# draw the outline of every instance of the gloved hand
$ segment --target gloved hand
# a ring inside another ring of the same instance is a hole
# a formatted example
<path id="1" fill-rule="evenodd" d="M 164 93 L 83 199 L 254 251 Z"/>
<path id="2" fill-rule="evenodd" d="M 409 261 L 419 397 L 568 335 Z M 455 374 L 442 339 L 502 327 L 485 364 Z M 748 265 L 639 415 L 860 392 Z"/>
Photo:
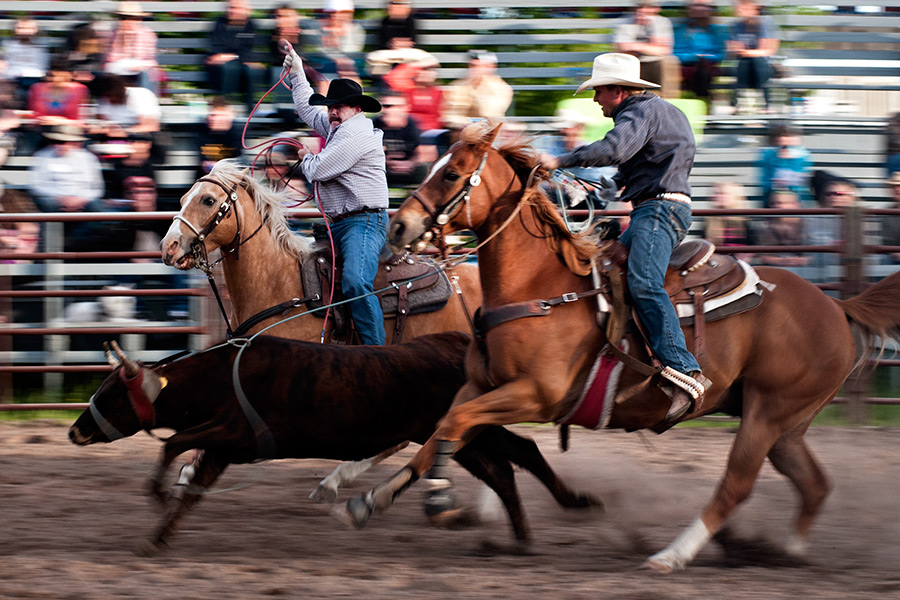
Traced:
<path id="1" fill-rule="evenodd" d="M 618 191 L 618 186 L 612 179 L 605 176 L 601 176 L 597 182 L 599 185 L 597 189 L 599 197 L 605 202 L 608 203 L 616 200 L 616 198 Z"/>
<path id="2" fill-rule="evenodd" d="M 284 69 L 290 73 L 301 74 L 303 70 L 302 60 L 296 52 L 285 39 L 281 41 L 285 51 L 285 56 L 283 64 Z"/>

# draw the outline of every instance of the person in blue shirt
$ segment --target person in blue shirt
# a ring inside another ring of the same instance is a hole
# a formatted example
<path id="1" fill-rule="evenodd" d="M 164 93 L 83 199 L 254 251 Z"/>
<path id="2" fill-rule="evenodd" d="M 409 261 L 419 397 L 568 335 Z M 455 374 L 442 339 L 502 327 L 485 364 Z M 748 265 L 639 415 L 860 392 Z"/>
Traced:
<path id="1" fill-rule="evenodd" d="M 769 133 L 769 147 L 762 149 L 759 161 L 759 182 L 764 206 L 769 207 L 771 194 L 780 191 L 791 191 L 801 200 L 807 199 L 810 174 L 813 164 L 810 152 L 801 145 L 800 130 L 790 122 L 774 123 Z"/>
<path id="2" fill-rule="evenodd" d="M 720 64 L 724 58 L 728 32 L 727 27 L 713 22 L 716 10 L 711 0 L 691 0 L 687 7 L 687 15 L 685 19 L 675 24 L 673 35 L 674 39 L 674 54 L 680 62 L 682 70 L 682 88 L 693 92 L 698 98 L 708 100 L 711 94 L 710 90 L 712 79 L 721 73 Z"/>

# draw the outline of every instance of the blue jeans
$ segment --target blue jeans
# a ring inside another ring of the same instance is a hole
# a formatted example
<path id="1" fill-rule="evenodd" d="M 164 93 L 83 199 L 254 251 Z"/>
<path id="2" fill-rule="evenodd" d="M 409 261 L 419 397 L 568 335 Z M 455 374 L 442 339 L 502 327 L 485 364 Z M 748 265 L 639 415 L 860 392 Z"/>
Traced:
<path id="1" fill-rule="evenodd" d="M 736 68 L 736 80 L 733 92 L 732 101 L 732 105 L 737 105 L 737 94 L 739 89 L 758 89 L 762 90 L 766 107 L 769 105 L 769 90 L 767 83 L 771 76 L 772 70 L 767 57 L 747 57 L 745 58 L 739 58 Z"/>
<path id="2" fill-rule="evenodd" d="M 365 213 L 345 218 L 331 227 L 336 246 L 343 258 L 341 287 L 346 299 L 366 295 L 349 303 L 351 314 L 359 332 L 362 342 L 367 345 L 384 345 L 385 341 L 384 319 L 378 298 L 372 294 L 374 279 L 377 273 L 379 254 L 386 240 L 388 216 L 386 210 L 378 213 Z"/>
<path id="3" fill-rule="evenodd" d="M 685 238 L 691 223 L 691 210 L 689 205 L 669 200 L 650 200 L 640 203 L 631 213 L 629 226 L 619 239 L 629 250 L 627 281 L 636 311 L 646 330 L 652 350 L 662 363 L 683 373 L 701 370 L 696 359 L 686 348 L 685 340 L 676 311 L 664 288 L 666 270 L 673 249 Z"/>

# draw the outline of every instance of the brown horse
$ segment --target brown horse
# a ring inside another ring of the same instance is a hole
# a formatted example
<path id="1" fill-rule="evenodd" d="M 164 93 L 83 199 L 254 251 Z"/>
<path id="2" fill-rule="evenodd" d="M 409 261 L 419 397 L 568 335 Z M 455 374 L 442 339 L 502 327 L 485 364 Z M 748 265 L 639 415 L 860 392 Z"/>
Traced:
<path id="1" fill-rule="evenodd" d="M 181 200 L 181 209 L 161 243 L 162 259 L 165 264 L 184 270 L 198 266 L 194 248 L 200 246 L 205 256 L 220 249 L 226 285 L 232 306 L 231 323 L 236 326 L 262 311 L 305 296 L 302 282 L 301 265 L 313 249 L 312 239 L 294 234 L 287 225 L 283 208 L 287 198 L 260 183 L 233 161 L 218 161 L 208 177 L 196 182 Z M 403 332 L 404 339 L 448 331 L 471 331 L 465 305 L 475 308 L 481 304 L 481 292 L 477 266 L 461 265 L 453 270 L 451 275 L 457 278 L 462 297 L 454 293 L 443 308 L 434 312 L 408 315 Z M 348 483 L 371 466 L 393 454 L 393 450 L 364 461 L 344 464 L 323 480 L 310 497 L 318 501 L 333 501 L 340 485 Z M 283 322 L 267 331 L 269 335 L 305 341 L 319 341 L 323 327 L 322 313 L 309 313 Z M 246 331 L 249 336 L 287 317 L 304 313 L 308 309 L 301 304 L 263 320 Z M 385 328 L 390 344 L 394 331 L 394 317 L 385 317 Z M 325 340 L 330 341 L 333 320 L 329 319 L 325 332 Z"/>
<path id="2" fill-rule="evenodd" d="M 759 268 L 764 290 L 762 303 L 754 310 L 707 324 L 706 351 L 702 366 L 714 383 L 701 407 L 691 418 L 719 411 L 742 417 L 722 481 L 700 516 L 668 547 L 649 558 L 646 565 L 664 572 L 683 569 L 749 494 L 766 457 L 798 490 L 802 504 L 786 549 L 793 554 L 802 553 L 812 524 L 829 490 L 829 483 L 803 439 L 814 416 L 833 399 L 852 370 L 868 355 L 876 336 L 898 338 L 900 319 L 900 274 L 892 275 L 851 300 L 837 302 L 803 279 L 778 268 Z M 415 242 L 434 226 L 443 223 L 443 232 L 471 229 L 484 244 L 478 251 L 484 296 L 482 310 L 592 290 L 589 265 L 597 243 L 569 233 L 553 206 L 535 184 L 529 187 L 530 173 L 542 177 L 533 153 L 523 146 L 492 148 L 497 129 L 471 124 L 391 220 L 389 240 L 395 249 Z M 486 331 L 480 347 L 473 343 L 467 355 L 467 380 L 433 436 L 401 471 L 363 497 L 350 499 L 346 508 L 359 526 L 434 465 L 436 470 L 483 426 L 558 421 L 569 413 L 581 391 L 594 358 L 607 341 L 596 323 L 596 303 L 584 300 L 564 303 L 541 312 L 543 316 L 506 321 Z M 632 430 L 652 427 L 664 419 L 670 400 L 660 388 L 627 367 L 622 371 L 617 398 L 607 427 Z M 632 339 L 631 348 L 644 347 Z"/>

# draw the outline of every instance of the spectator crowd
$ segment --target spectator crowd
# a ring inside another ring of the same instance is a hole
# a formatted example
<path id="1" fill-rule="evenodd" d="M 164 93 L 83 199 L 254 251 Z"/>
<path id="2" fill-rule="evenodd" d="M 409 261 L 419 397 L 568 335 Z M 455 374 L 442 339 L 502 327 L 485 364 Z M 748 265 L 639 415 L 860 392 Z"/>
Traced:
<path id="1" fill-rule="evenodd" d="M 157 168 L 166 158 L 166 134 L 161 124 L 168 91 L 165 73 L 159 66 L 157 36 L 148 24 L 154 17 L 137 2 L 119 2 L 112 27 L 90 20 L 74 27 L 53 51 L 41 34 L 40 21 L 28 16 L 16 19 L 13 35 L 0 44 L 0 165 L 9 154 L 34 155 L 27 188 L 3 204 L 66 212 L 175 209 L 157 194 Z M 468 53 L 465 74 L 442 85 L 438 77 L 441 65 L 436 56 L 418 47 L 420 36 L 417 12 L 409 0 L 388 0 L 369 48 L 351 0 L 328 0 L 314 18 L 301 14 L 299 3 L 285 2 L 267 13 L 273 24 L 271 31 L 260 31 L 249 0 L 227 0 L 226 11 L 211 24 L 204 66 L 209 90 L 203 122 L 196 131 L 197 175 L 202 177 L 218 160 L 243 156 L 242 126 L 262 94 L 281 79 L 285 39 L 302 55 L 306 77 L 320 93 L 337 77 L 369 82 L 384 108 L 374 121 L 383 132 L 388 185 L 402 188 L 422 182 L 429 165 L 454 142 L 461 128 L 477 118 L 502 119 L 513 107 L 514 90 L 498 73 L 498 54 L 473 47 Z M 614 34 L 613 49 L 639 58 L 642 78 L 660 85 L 658 92 L 664 98 L 689 97 L 711 102 L 721 76 L 730 64 L 733 85 L 726 93 L 733 110 L 746 110 L 748 97 L 759 96 L 762 111 L 772 110 L 767 84 L 774 74 L 780 32 L 757 0 L 735 0 L 732 21 L 725 25 L 713 0 L 687 0 L 678 18 L 662 16 L 659 0 L 638 0 Z M 810 152 L 802 146 L 801 132 L 788 122 L 774 124 L 757 161 L 760 206 L 784 209 L 818 206 L 839 208 L 857 200 L 854 182 L 817 175 Z M 833 219 L 811 221 L 783 214 L 760 224 L 744 217 L 708 218 L 704 224 L 705 234 L 721 246 L 758 243 L 772 245 L 834 244 L 843 238 Z M 87 222 L 66 226 L 66 250 L 121 250 L 152 247 L 153 228 L 146 224 L 114 227 Z M 568 110 L 550 122 L 556 133 L 544 147 L 567 148 L 595 141 L 584 137 L 586 117 Z M 900 118 L 889 122 L 885 163 L 890 189 L 900 189 Z M 714 187 L 713 206 L 725 209 L 747 208 L 751 201 L 737 183 L 722 182 Z M 752 259 L 765 264 L 807 265 L 806 256 L 758 256 Z M 282 187 L 291 157 L 278 154 L 268 167 Z M 274 102 L 290 102 L 290 92 L 279 86 L 272 90 Z M 33 247 L 34 228 L 23 233 L 22 247 Z M 885 228 L 884 239 L 900 241 L 894 225 Z M 4 233 L 4 247 L 19 246 L 8 228 Z"/>

